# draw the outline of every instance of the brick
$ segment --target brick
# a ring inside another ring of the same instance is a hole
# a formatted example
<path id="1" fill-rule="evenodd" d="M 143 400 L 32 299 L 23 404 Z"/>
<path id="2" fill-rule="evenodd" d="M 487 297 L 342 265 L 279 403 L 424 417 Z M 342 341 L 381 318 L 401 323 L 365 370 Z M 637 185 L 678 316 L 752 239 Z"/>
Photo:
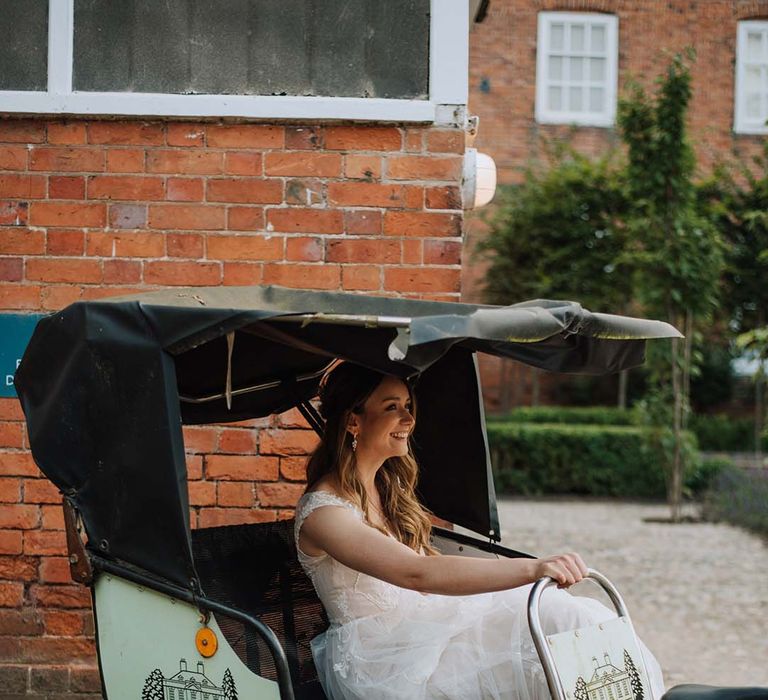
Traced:
<path id="1" fill-rule="evenodd" d="M 3 283 L 8 282 L 20 282 L 23 277 L 24 263 L 23 258 L 19 257 L 15 258 L 6 258 L 0 257 L 0 279 Z"/>
<path id="2" fill-rule="evenodd" d="M 16 452 L 0 451 L 0 474 L 7 476 L 37 476 L 39 472 L 30 452 Z"/>
<path id="3" fill-rule="evenodd" d="M 32 581 L 37 579 L 38 562 L 39 558 L 15 556 L 0 556 L 0 579 L 23 581 Z M 21 533 L 16 533 L 19 537 L 21 540 Z"/>
<path id="4" fill-rule="evenodd" d="M 85 144 L 87 139 L 86 124 L 83 122 L 52 122 L 47 125 L 47 140 L 49 144 L 59 144 L 68 145 Z"/>
<path id="5" fill-rule="evenodd" d="M 167 191 L 166 196 L 169 201 L 191 201 L 202 202 L 204 197 L 204 182 L 202 178 L 170 177 L 167 181 L 166 187 Z"/>
<path id="6" fill-rule="evenodd" d="M 40 584 L 31 586 L 31 592 L 32 600 L 44 608 L 62 608 L 67 609 L 90 608 L 90 596 L 89 589 L 84 586 L 73 584 L 68 585 L 52 584 Z"/>
<path id="7" fill-rule="evenodd" d="M 351 263 L 368 263 L 391 264 L 400 262 L 400 241 L 373 239 L 351 239 L 349 240 L 336 240 L 328 241 L 327 248 L 327 258 L 328 262 Z"/>
<path id="8" fill-rule="evenodd" d="M 272 284 L 294 288 L 319 289 L 338 289 L 340 284 L 340 266 L 325 264 L 305 265 L 294 263 L 292 264 L 268 264 L 264 266 L 263 280 L 264 284 Z"/>
<path id="9" fill-rule="evenodd" d="M 203 474 L 203 457 L 199 455 L 186 455 L 185 459 L 187 468 L 187 475 L 189 480 L 198 480 L 202 478 Z"/>
<path id="10" fill-rule="evenodd" d="M 165 198 L 165 188 L 163 179 L 159 177 L 116 175 L 102 175 L 88 177 L 88 199 L 129 200 L 161 200 Z"/>
<path id="11" fill-rule="evenodd" d="M 142 204 L 114 204 L 109 206 L 109 225 L 111 228 L 124 229 L 135 229 L 146 228 L 148 215 L 147 206 Z"/>
<path id="12" fill-rule="evenodd" d="M 297 428 L 306 429 L 310 427 L 306 420 L 298 409 L 294 408 L 286 411 L 275 416 L 276 422 L 279 427 L 288 428 Z"/>
<path id="13" fill-rule="evenodd" d="M 220 206 L 184 204 L 156 204 L 149 207 L 149 224 L 151 228 L 160 229 L 171 229 L 176 230 L 183 229 L 205 230 L 203 229 L 218 230 L 224 228 L 225 216 L 225 209 Z"/>
<path id="14" fill-rule="evenodd" d="M 5 503 L 0 510 L 0 528 L 5 529 L 31 529 L 39 527 L 40 523 L 40 508 L 35 505 L 26 505 L 15 503 Z"/>
<path id="15" fill-rule="evenodd" d="M 0 422 L 0 447 L 6 447 L 19 448 L 23 447 L 24 439 L 24 427 L 22 423 L 12 422 Z M 2 269 L 0 265 L 0 270 Z"/>
<path id="16" fill-rule="evenodd" d="M 322 180 L 314 178 L 294 178 L 286 181 L 285 188 L 285 204 L 296 204 L 302 206 L 316 206 L 326 204 L 325 198 L 324 185 Z"/>
<path id="17" fill-rule="evenodd" d="M 210 262 L 194 262 L 159 261 L 155 262 L 144 262 L 144 280 L 145 284 L 181 286 L 211 286 L 220 284 L 222 275 L 221 267 L 218 263 Z"/>
<path id="18" fill-rule="evenodd" d="M 30 668 L 30 689 L 35 692 L 51 692 L 68 690 L 69 684 L 69 669 L 65 666 L 44 666 Z"/>
<path id="19" fill-rule="evenodd" d="M 72 667 L 70 670 L 70 690 L 75 693 L 80 692 L 101 693 L 101 680 L 98 669 L 95 665 L 90 667 Z"/>
<path id="20" fill-rule="evenodd" d="M 63 508 L 59 505 L 41 505 L 42 521 L 42 528 L 45 530 L 64 530 L 64 521 Z"/>
<path id="21" fill-rule="evenodd" d="M 0 143 L 43 143 L 46 137 L 45 125 L 37 119 L 19 119 L 11 118 L 0 120 Z"/>
<path id="22" fill-rule="evenodd" d="M 65 536 L 63 531 L 53 531 L 33 530 L 24 532 L 24 538 L 23 551 L 25 555 L 63 555 L 67 553 Z"/>
<path id="23" fill-rule="evenodd" d="M 429 240 L 425 240 L 423 244 L 423 263 L 429 265 L 457 265 L 461 264 L 462 243 L 457 241 Z"/>
<path id="24" fill-rule="evenodd" d="M 192 175 L 197 174 L 219 174 L 223 172 L 223 153 L 204 150 L 149 150 L 146 157 L 146 172 Z"/>
<path id="25" fill-rule="evenodd" d="M 23 583 L 17 582 L 0 581 L 0 607 L 21 607 L 24 596 L 24 587 Z"/>
<path id="26" fill-rule="evenodd" d="M 446 130 L 431 129 L 427 131 L 427 150 L 433 153 L 458 153 L 463 154 L 465 150 L 465 134 L 463 130 L 456 129 Z"/>
<path id="27" fill-rule="evenodd" d="M 199 518 L 199 527 L 216 527 L 229 525 L 248 524 L 267 522 L 273 522 L 277 519 L 275 511 L 249 508 L 206 508 L 201 510 Z"/>
<path id="28" fill-rule="evenodd" d="M 323 144 L 323 131 L 321 127 L 285 127 L 285 150 L 313 150 L 322 148 Z"/>
<path id="29" fill-rule="evenodd" d="M 410 128 L 406 130 L 404 138 L 404 150 L 410 153 L 421 152 L 424 150 L 424 133 L 426 131 L 422 128 Z"/>
<path id="30" fill-rule="evenodd" d="M 288 238 L 286 242 L 286 259 L 293 261 L 316 262 L 324 260 L 324 246 L 323 239 L 316 237 L 307 237 L 301 236 Z"/>
<path id="31" fill-rule="evenodd" d="M 384 234 L 398 236 L 439 237 L 461 237 L 461 230 L 462 219 L 461 214 L 430 212 L 413 212 L 391 211 L 384 215 Z"/>
<path id="32" fill-rule="evenodd" d="M 341 173 L 341 158 L 340 154 L 319 152 L 315 153 L 301 152 L 273 152 L 266 154 L 264 166 L 266 175 L 271 176 L 304 176 L 327 177 L 339 177 Z"/>
<path id="33" fill-rule="evenodd" d="M 243 178 L 208 179 L 206 196 L 208 201 L 221 202 L 267 204 L 280 204 L 283 200 L 283 184 L 281 180 L 277 179 Z"/>
<path id="34" fill-rule="evenodd" d="M 357 154 L 349 154 L 344 157 L 344 173 L 347 178 L 358 179 L 363 179 L 370 182 L 380 179 L 382 170 L 382 159 L 380 155 Z"/>
<path id="35" fill-rule="evenodd" d="M 30 207 L 29 221 L 32 226 L 90 227 L 99 228 L 106 224 L 106 206 L 101 203 L 72 203 L 50 202 L 33 202 Z"/>
<path id="36" fill-rule="evenodd" d="M 404 239 L 402 242 L 402 263 L 411 265 L 423 263 L 423 239 Z"/>
<path id="37" fill-rule="evenodd" d="M 382 230 L 383 215 L 381 211 L 361 210 L 344 211 L 344 231 L 349 234 L 364 235 L 368 234 L 377 235 L 381 234 Z"/>
<path id="38" fill-rule="evenodd" d="M 282 260 L 284 255 L 284 238 L 279 236 L 245 235 L 234 236 L 222 235 L 218 236 L 212 235 L 207 238 L 207 258 L 211 260 L 250 260 L 254 261 L 267 260 Z"/>
<path id="39" fill-rule="evenodd" d="M 259 453 L 265 455 L 302 455 L 311 453 L 317 445 L 318 438 L 314 431 L 310 430 L 261 430 L 259 437 Z"/>
<path id="40" fill-rule="evenodd" d="M 294 207 L 288 208 L 270 209 L 267 213 L 267 226 L 268 230 L 292 233 L 300 232 L 328 234 L 339 233 L 343 232 L 343 213 L 337 210 L 305 209 Z"/>
<path id="41" fill-rule="evenodd" d="M 17 530 L 0 530 L 0 554 L 11 555 L 17 555 L 22 553 L 23 543 L 22 532 Z"/>
<path id="42" fill-rule="evenodd" d="M 0 174 L 0 196 L 7 198 L 38 199 L 45 197 L 46 191 L 46 179 L 44 175 L 14 174 L 7 173 L 5 174 Z"/>
<path id="43" fill-rule="evenodd" d="M 44 310 L 59 310 L 81 299 L 83 295 L 83 288 L 78 286 L 70 285 L 63 286 L 53 285 L 47 285 L 43 288 L 41 305 Z"/>
<path id="44" fill-rule="evenodd" d="M 5 226 L 25 226 L 28 221 L 28 217 L 29 203 L 21 201 L 0 201 L 0 225 Z M 3 232 L 4 236 L 8 232 Z M 3 249 L 5 252 L 5 247 L 3 244 Z"/>
<path id="45" fill-rule="evenodd" d="M 0 240 L 2 247 L 2 253 L 5 255 L 17 254 L 26 255 L 36 255 L 44 253 L 45 249 L 45 237 L 43 231 L 38 231 L 18 228 L 20 229 L 3 229 L 0 233 Z"/>
<path id="46" fill-rule="evenodd" d="M 241 148 L 282 148 L 284 144 L 284 128 L 280 126 L 270 126 L 250 124 L 242 125 L 210 125 L 206 127 L 208 147 Z"/>
<path id="47" fill-rule="evenodd" d="M 217 501 L 219 506 L 246 507 L 254 506 L 255 500 L 254 488 L 252 482 L 222 482 L 217 485 Z"/>
<path id="48" fill-rule="evenodd" d="M 254 430 L 234 428 L 236 429 L 222 429 L 219 435 L 218 446 L 218 452 L 228 454 L 251 454 L 255 453 L 257 445 L 256 434 Z"/>
<path id="49" fill-rule="evenodd" d="M 37 612 L 28 609 L 16 610 L 5 609 L 0 611 L 0 637 L 5 636 L 25 636 L 40 635 L 43 630 L 41 618 Z M 3 682 L 5 679 L 5 672 L 8 667 L 3 667 L 2 672 Z M 3 692 L 8 691 L 4 683 Z"/>
<path id="50" fill-rule="evenodd" d="M 54 662 L 72 664 L 84 661 L 91 662 L 95 655 L 95 646 L 93 640 L 79 638 L 31 637 L 32 638 L 22 638 L 20 660 L 31 662 Z M 48 700 L 54 700 L 49 694 Z M 62 700 L 59 696 L 56 700 Z"/>
<path id="51" fill-rule="evenodd" d="M 194 233 L 169 233 L 166 237 L 166 250 L 169 257 L 193 259 L 199 259 L 204 256 L 205 242 L 203 235 Z"/>
<path id="52" fill-rule="evenodd" d="M 85 198 L 85 177 L 81 176 L 49 176 L 48 185 L 48 197 L 51 199 L 76 199 L 80 200 Z"/>
<path id="53" fill-rule="evenodd" d="M 199 453 L 211 452 L 215 450 L 217 441 L 217 432 L 214 428 L 195 426 L 183 426 L 183 435 L 185 448 L 186 452 Z"/>
<path id="54" fill-rule="evenodd" d="M 455 186 L 441 186 L 439 187 L 430 187 L 425 189 L 426 201 L 426 205 L 428 209 L 441 209 L 462 210 L 462 201 L 461 190 Z"/>
<path id="55" fill-rule="evenodd" d="M 42 259 L 29 259 L 26 264 L 26 276 L 28 280 L 37 280 L 47 282 L 98 283 L 102 281 L 102 270 L 100 261 L 94 260 L 86 260 L 79 258 L 42 258 Z"/>
<path id="56" fill-rule="evenodd" d="M 191 481 L 188 486 L 189 496 L 189 501 L 191 506 L 207 506 L 216 505 L 216 483 L 211 481 Z"/>
<path id="57" fill-rule="evenodd" d="M 223 284 L 230 286 L 249 286 L 261 284 L 263 276 L 263 267 L 261 264 L 241 263 L 236 263 L 224 262 Z"/>
<path id="58" fill-rule="evenodd" d="M 331 150 L 378 151 L 397 151 L 401 149 L 402 137 L 399 129 L 394 127 L 380 126 L 371 127 L 365 126 L 333 126 L 325 128 L 325 148 Z"/>
<path id="59" fill-rule="evenodd" d="M 344 265 L 341 269 L 341 283 L 342 289 L 349 291 L 369 291 L 381 289 L 381 268 L 376 265 Z"/>
<path id="60" fill-rule="evenodd" d="M 460 269 L 450 269 L 431 267 L 421 267 L 417 268 L 390 268 L 384 270 L 384 289 L 400 292 L 433 292 L 440 293 L 460 291 L 460 279 L 461 273 Z"/>
<path id="61" fill-rule="evenodd" d="M 403 180 L 436 180 L 457 182 L 461 176 L 462 158 L 454 156 L 436 157 L 409 155 L 405 156 L 392 156 L 387 159 L 386 171 L 388 179 Z"/>
<path id="62" fill-rule="evenodd" d="M 282 478 L 291 481 L 306 481 L 306 475 L 307 457 L 284 457 L 280 459 L 280 474 Z"/>
<path id="63" fill-rule="evenodd" d="M 24 420 L 24 415 L 20 403 L 17 398 L 0 398 L 0 420 Z"/>
<path id="64" fill-rule="evenodd" d="M 105 154 L 103 149 L 72 147 L 41 147 L 32 148 L 30 155 L 30 169 L 36 171 L 65 172 L 102 172 L 105 168 Z"/>
<path id="65" fill-rule="evenodd" d="M 67 557 L 42 557 L 40 565 L 40 583 L 71 583 L 72 581 L 69 562 Z"/>
<path id="66" fill-rule="evenodd" d="M 347 181 L 349 182 L 331 182 L 328 186 L 328 195 L 329 203 L 340 206 L 361 206 L 391 208 L 421 208 L 423 197 L 423 187 L 392 184 L 384 184 Z"/>
<path id="67" fill-rule="evenodd" d="M 47 635 L 74 637 L 83 634 L 83 615 L 79 612 L 55 610 L 41 610 L 43 626 Z"/>
<path id="68" fill-rule="evenodd" d="M 132 231 L 117 233 L 110 237 L 104 237 L 110 241 L 111 253 L 118 257 L 141 257 L 145 258 L 156 257 L 163 257 L 165 249 L 165 238 L 161 233 Z"/>
<path id="69" fill-rule="evenodd" d="M 167 133 L 166 137 L 168 146 L 191 147 L 200 147 L 204 145 L 205 133 L 205 126 L 201 124 L 175 123 L 169 123 L 167 126 Z"/>
<path id="70" fill-rule="evenodd" d="M 279 461 L 276 457 L 221 455 L 208 455 L 205 459 L 205 472 L 206 478 L 237 481 L 273 481 L 278 478 L 279 470 Z"/>
<path id="71" fill-rule="evenodd" d="M 23 146 L 5 146 L 0 148 L 0 170 L 26 170 L 28 159 L 28 149 Z"/>
<path id="72" fill-rule="evenodd" d="M 21 494 L 22 480 L 18 478 L 4 477 L 0 479 L 0 503 L 11 504 L 19 503 L 21 500 Z"/>
<path id="73" fill-rule="evenodd" d="M 263 208 L 258 207 L 241 206 L 243 207 L 229 207 L 227 213 L 227 229 L 231 230 L 246 231 L 259 231 L 265 228 Z"/>
<path id="74" fill-rule="evenodd" d="M 145 151 L 142 149 L 115 149 L 109 148 L 106 153 L 106 170 L 109 172 L 132 173 L 140 173 L 145 171 Z"/>
<path id="75" fill-rule="evenodd" d="M 261 153 L 249 151 L 233 151 L 225 153 L 224 170 L 225 174 L 251 176 L 259 176 L 263 175 L 263 158 Z"/>
<path id="76" fill-rule="evenodd" d="M 88 123 L 88 142 L 92 144 L 109 145 L 161 145 L 165 142 L 164 125 L 160 123 L 144 123 L 133 121 L 105 121 L 101 122 L 93 121 Z"/>
<path id="77" fill-rule="evenodd" d="M 301 496 L 304 492 L 305 488 L 304 484 L 282 482 L 271 484 L 257 484 L 257 497 L 260 505 L 269 507 L 282 506 L 294 507 Z"/>
<path id="78" fill-rule="evenodd" d="M 140 262 L 121 259 L 112 259 L 103 261 L 103 284 L 138 284 L 141 280 L 141 274 L 142 270 Z"/>
<path id="79" fill-rule="evenodd" d="M 0 309 L 23 309 L 34 310 L 40 308 L 41 300 L 40 295 L 42 289 L 38 286 L 23 286 L 6 284 L 0 286 Z M 2 471 L 2 466 L 0 466 L 0 474 Z"/>

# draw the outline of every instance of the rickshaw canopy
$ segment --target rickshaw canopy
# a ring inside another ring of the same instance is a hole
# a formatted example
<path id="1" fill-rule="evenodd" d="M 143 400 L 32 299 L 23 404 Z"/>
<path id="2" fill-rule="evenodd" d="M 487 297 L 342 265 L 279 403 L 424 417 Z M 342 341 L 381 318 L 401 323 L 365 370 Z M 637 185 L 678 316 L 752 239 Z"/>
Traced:
<path id="1" fill-rule="evenodd" d="M 615 372 L 642 364 L 647 339 L 681 337 L 673 327 L 663 322 L 589 312 L 574 302 L 541 300 L 501 307 L 259 287 L 216 287 L 166 290 L 93 302 L 79 302 L 39 322 L 16 374 L 16 387 L 26 416 L 32 453 L 38 466 L 80 513 L 91 550 L 193 590 L 197 580 L 190 538 L 189 506 L 182 424 L 223 423 L 265 416 L 307 404 L 315 395 L 324 372 L 335 359 L 344 359 L 413 382 L 419 411 L 414 443 L 421 470 L 419 492 L 424 504 L 439 517 L 498 541 L 499 529 L 475 353 L 480 352 L 513 359 L 552 372 L 601 374 Z"/>

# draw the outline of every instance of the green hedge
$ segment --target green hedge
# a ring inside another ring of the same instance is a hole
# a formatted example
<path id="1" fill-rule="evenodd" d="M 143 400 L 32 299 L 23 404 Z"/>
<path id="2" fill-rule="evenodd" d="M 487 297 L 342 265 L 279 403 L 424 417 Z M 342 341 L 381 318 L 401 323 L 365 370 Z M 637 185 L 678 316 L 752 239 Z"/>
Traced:
<path id="1" fill-rule="evenodd" d="M 609 425 L 623 425 L 627 426 L 632 424 L 632 415 L 630 411 L 607 407 L 574 407 L 542 406 L 540 407 L 521 407 L 514 410 L 509 413 L 488 417 L 488 422 L 541 423 Z"/>
<path id="2" fill-rule="evenodd" d="M 721 414 L 695 414 L 690 416 L 689 422 L 690 428 L 697 436 L 699 443 L 700 449 L 710 451 L 733 452 L 746 452 L 754 450 L 754 421 L 750 418 L 735 418 Z M 768 436 L 764 433 L 762 437 L 762 449 L 768 449 Z"/>
<path id="3" fill-rule="evenodd" d="M 750 530 L 768 538 L 768 471 L 758 469 L 739 469 L 732 466 L 722 469 L 715 480 L 704 501 L 704 516 L 715 521 L 723 520 Z"/>

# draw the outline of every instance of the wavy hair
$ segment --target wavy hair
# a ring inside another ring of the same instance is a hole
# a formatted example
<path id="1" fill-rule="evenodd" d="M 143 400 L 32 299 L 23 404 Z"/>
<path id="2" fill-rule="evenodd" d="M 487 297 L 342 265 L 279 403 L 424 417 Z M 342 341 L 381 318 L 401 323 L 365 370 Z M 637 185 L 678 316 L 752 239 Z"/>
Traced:
<path id="1" fill-rule="evenodd" d="M 412 452 L 410 438 L 407 455 L 388 458 L 377 472 L 374 482 L 380 497 L 385 518 L 391 529 L 389 533 L 368 519 L 368 496 L 355 468 L 356 458 L 352 446 L 352 437 L 347 428 L 350 413 L 362 414 L 367 400 L 386 375 L 345 361 L 335 366 L 325 377 L 319 389 L 320 412 L 325 421 L 324 437 L 309 459 L 307 467 L 307 491 L 311 490 L 324 476 L 331 475 L 336 478 L 342 495 L 357 505 L 366 516 L 369 524 L 385 534 L 391 534 L 411 549 L 432 555 L 436 553 L 429 543 L 431 526 L 427 511 L 419 502 L 415 493 L 418 476 L 418 466 Z M 415 418 L 415 398 L 409 386 L 413 411 Z"/>

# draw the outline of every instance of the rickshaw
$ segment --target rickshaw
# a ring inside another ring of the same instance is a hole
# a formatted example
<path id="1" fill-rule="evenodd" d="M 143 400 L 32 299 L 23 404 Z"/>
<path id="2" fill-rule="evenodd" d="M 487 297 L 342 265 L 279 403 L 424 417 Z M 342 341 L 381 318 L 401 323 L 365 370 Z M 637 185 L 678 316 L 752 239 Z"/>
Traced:
<path id="1" fill-rule="evenodd" d="M 291 520 L 191 530 L 182 425 L 237 422 L 298 409 L 312 428 L 322 433 L 322 421 L 312 401 L 325 371 L 340 358 L 416 382 L 420 416 L 413 440 L 421 470 L 418 494 L 435 516 L 474 534 L 435 527 L 432 540 L 438 550 L 472 557 L 529 556 L 501 545 L 476 355 L 485 352 L 556 372 L 609 373 L 642 364 L 647 339 L 680 337 L 667 323 L 589 312 L 575 302 L 537 301 L 499 307 L 260 287 L 216 287 L 167 290 L 73 305 L 40 321 L 16 373 L 16 386 L 26 418 L 33 457 L 43 473 L 62 493 L 72 579 L 91 588 L 103 696 L 109 700 L 203 700 L 323 698 L 308 643 L 328 625 L 322 606 L 297 562 Z M 463 440 L 446 442 L 443 435 L 460 433 Z"/>

